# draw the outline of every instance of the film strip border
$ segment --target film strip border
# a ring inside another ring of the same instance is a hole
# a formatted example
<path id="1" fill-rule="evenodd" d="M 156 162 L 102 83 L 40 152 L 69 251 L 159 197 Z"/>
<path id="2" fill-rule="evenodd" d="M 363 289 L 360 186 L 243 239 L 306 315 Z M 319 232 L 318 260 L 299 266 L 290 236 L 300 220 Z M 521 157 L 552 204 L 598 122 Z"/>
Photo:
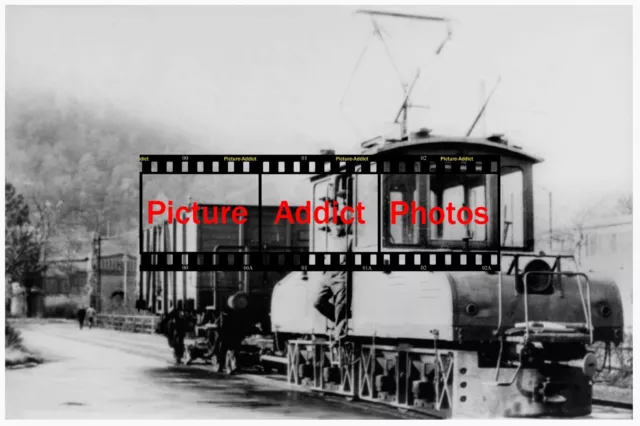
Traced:
<path id="1" fill-rule="evenodd" d="M 345 270 L 352 271 L 486 271 L 499 270 L 499 252 L 473 252 L 469 253 L 453 252 L 422 252 L 364 253 L 308 252 L 232 253 L 228 252 L 212 253 L 184 252 L 146 252 L 141 254 L 141 271 L 148 271 L 327 271 Z"/>
<path id="2" fill-rule="evenodd" d="M 140 155 L 141 174 L 277 174 L 332 174 L 339 173 L 384 174 L 497 174 L 501 168 L 499 155 L 443 156 L 406 155 L 400 156 L 374 155 L 363 156 L 353 155 L 261 155 L 257 156 L 205 155 Z"/>

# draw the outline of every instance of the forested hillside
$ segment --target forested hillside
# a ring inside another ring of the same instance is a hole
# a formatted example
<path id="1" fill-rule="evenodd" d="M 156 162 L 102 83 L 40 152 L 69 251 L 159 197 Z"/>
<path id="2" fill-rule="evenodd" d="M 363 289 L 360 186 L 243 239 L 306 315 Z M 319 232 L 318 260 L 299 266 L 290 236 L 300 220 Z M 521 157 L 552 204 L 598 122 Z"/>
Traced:
<path id="1" fill-rule="evenodd" d="M 50 205 L 47 211 L 55 213 L 50 256 L 86 255 L 86 248 L 92 231 L 99 230 L 102 235 L 120 235 L 119 241 L 134 248 L 137 235 L 139 208 L 139 171 L 137 159 L 140 154 L 174 153 L 179 154 L 230 153 L 232 143 L 208 143 L 204 149 L 193 142 L 187 135 L 158 123 L 147 123 L 116 110 L 47 96 L 7 95 L 6 108 L 6 178 L 29 203 L 33 212 L 38 212 L 38 206 Z M 183 176 L 177 177 L 161 176 L 144 178 L 145 200 L 162 194 L 176 203 L 184 203 L 189 196 L 200 202 L 240 204 L 257 204 L 257 177 L 207 176 Z M 281 199 L 288 199 L 294 204 L 307 197 L 303 180 L 283 177 L 265 183 L 264 197 L 272 204 Z M 292 192 L 299 200 L 291 199 L 283 191 L 292 184 L 297 188 Z"/>
<path id="2" fill-rule="evenodd" d="M 92 230 L 98 230 L 104 235 L 122 234 L 137 228 L 139 209 L 139 179 L 137 157 L 142 153 L 202 153 L 203 149 L 188 141 L 187 136 L 155 124 L 146 123 L 117 111 L 71 101 L 62 101 L 51 96 L 8 96 L 6 106 L 6 177 L 28 201 L 34 207 L 48 203 L 58 206 L 55 219 L 56 243 L 61 246 L 61 240 L 73 240 L 78 243 L 86 239 Z M 164 189 L 183 194 L 189 185 L 187 178 L 164 181 Z M 152 184 L 148 190 L 156 192 L 160 190 Z"/>

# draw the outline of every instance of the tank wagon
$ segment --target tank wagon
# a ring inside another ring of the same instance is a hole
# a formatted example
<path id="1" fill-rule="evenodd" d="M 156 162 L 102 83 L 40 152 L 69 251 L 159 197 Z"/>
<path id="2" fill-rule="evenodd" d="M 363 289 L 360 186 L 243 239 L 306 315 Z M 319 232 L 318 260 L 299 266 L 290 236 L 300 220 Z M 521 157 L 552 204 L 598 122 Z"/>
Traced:
<path id="1" fill-rule="evenodd" d="M 338 342 L 331 337 L 334 325 L 313 307 L 323 276 L 322 272 L 292 272 L 274 286 L 271 302 L 271 320 L 274 333 L 274 353 L 263 356 L 263 361 L 287 364 L 287 382 L 323 392 L 342 394 L 350 398 L 379 402 L 403 408 L 421 410 L 440 417 L 538 416 L 542 415 L 581 416 L 591 413 L 593 376 L 598 368 L 589 347 L 594 342 L 620 343 L 623 336 L 623 313 L 618 285 L 606 277 L 580 273 L 573 255 L 534 252 L 533 166 L 542 161 L 499 137 L 480 138 L 436 136 L 424 130 L 395 141 L 379 138 L 364 143 L 362 154 L 472 156 L 486 154 L 500 154 L 501 168 L 499 175 L 436 175 L 420 174 L 382 175 L 381 198 L 378 194 L 378 176 L 362 174 L 319 175 L 312 178 L 312 200 L 317 203 L 329 198 L 350 206 L 360 201 L 370 207 L 382 203 L 383 218 L 378 222 L 376 207 L 367 208 L 365 224 L 353 223 L 354 252 L 377 251 L 378 235 L 384 251 L 405 250 L 465 253 L 466 247 L 478 250 L 500 246 L 499 266 L 482 272 L 349 272 L 346 281 L 351 302 L 347 336 Z M 393 226 L 388 219 L 390 200 L 416 201 L 419 206 L 468 205 L 472 210 L 478 205 L 486 205 L 490 222 L 484 225 L 417 225 L 401 219 Z M 310 252 L 335 251 L 335 245 L 328 244 L 335 229 L 310 224 Z"/>

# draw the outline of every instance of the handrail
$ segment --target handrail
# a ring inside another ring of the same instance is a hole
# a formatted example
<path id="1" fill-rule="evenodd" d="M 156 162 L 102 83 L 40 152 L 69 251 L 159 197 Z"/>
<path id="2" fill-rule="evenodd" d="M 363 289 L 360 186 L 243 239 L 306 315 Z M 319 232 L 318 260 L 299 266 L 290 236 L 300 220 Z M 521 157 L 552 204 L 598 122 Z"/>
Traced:
<path id="1" fill-rule="evenodd" d="M 582 283 L 580 279 L 577 280 L 578 288 L 580 292 L 581 301 L 585 315 L 586 322 L 590 338 L 590 344 L 593 344 L 593 328 L 591 312 L 590 283 L 586 274 L 579 272 L 557 272 L 535 271 L 528 271 L 523 275 L 524 285 L 525 323 L 525 338 L 528 339 L 530 327 L 529 328 L 528 305 L 528 291 L 527 280 L 528 276 L 532 274 L 556 276 L 579 277 L 583 277 L 586 281 L 586 307 L 582 288 Z"/>

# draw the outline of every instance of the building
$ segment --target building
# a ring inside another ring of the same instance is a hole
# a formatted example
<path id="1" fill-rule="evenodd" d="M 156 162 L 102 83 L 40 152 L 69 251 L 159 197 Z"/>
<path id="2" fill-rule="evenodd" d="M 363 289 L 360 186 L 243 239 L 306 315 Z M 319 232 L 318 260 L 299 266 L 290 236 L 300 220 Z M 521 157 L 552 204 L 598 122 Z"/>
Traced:
<path id="1" fill-rule="evenodd" d="M 46 316 L 61 317 L 70 317 L 74 316 L 79 306 L 84 303 L 84 289 L 86 285 L 89 268 L 89 259 L 67 259 L 60 258 L 56 259 L 51 259 L 44 276 L 44 282 L 42 292 L 43 302 L 41 314 Z"/>
<path id="2" fill-rule="evenodd" d="M 595 220 L 584 225 L 584 243 L 579 253 L 582 264 L 584 270 L 604 273 L 612 277 L 619 286 L 624 306 L 625 325 L 632 326 L 633 250 L 633 215 L 626 215 Z"/>
<path id="3" fill-rule="evenodd" d="M 620 290 L 624 308 L 624 319 L 627 326 L 632 326 L 633 262 L 633 219 L 632 215 L 602 217 L 583 223 L 581 240 L 576 230 L 572 236 L 554 244 L 554 251 L 573 252 L 581 264 L 581 269 L 585 272 L 601 273 L 612 278 L 617 284 Z M 581 241 L 580 245 L 575 243 Z"/>
<path id="4" fill-rule="evenodd" d="M 586 223 L 584 227 L 585 241 L 580 253 L 582 262 L 592 268 L 619 270 L 632 270 L 633 220 L 632 215 L 626 215 L 602 219 Z"/>
<path id="5" fill-rule="evenodd" d="M 123 314 L 132 312 L 135 308 L 135 302 L 137 297 L 136 282 L 137 257 L 131 254 L 119 253 L 114 253 L 106 255 L 100 257 L 100 275 L 93 300 L 97 311 L 103 313 L 119 313 Z"/>
<path id="6" fill-rule="evenodd" d="M 135 308 L 135 301 L 137 297 L 136 284 L 136 276 L 137 260 L 133 254 L 124 254 L 122 248 L 110 241 L 102 244 L 105 251 L 101 252 L 97 284 L 90 299 L 85 298 L 86 288 L 90 266 L 90 258 L 72 260 L 66 259 L 52 259 L 44 277 L 44 284 L 42 290 L 43 305 L 40 314 L 57 317 L 74 315 L 78 308 L 89 303 L 95 307 L 98 312 L 105 313 L 125 313 L 132 312 Z"/>

